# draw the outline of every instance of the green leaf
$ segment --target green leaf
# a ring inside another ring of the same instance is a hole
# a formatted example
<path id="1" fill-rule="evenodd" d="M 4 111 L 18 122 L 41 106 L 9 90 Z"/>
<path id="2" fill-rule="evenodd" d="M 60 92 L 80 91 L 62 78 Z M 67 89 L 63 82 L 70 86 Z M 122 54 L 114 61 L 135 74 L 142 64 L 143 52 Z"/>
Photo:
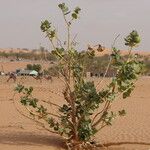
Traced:
<path id="1" fill-rule="evenodd" d="M 20 84 L 19 83 L 15 89 L 16 92 L 17 90 L 19 94 L 20 93 L 24 90 L 24 86 Z"/>
<path id="2" fill-rule="evenodd" d="M 30 100 L 29 105 L 33 107 L 34 108 L 38 107 L 37 106 L 37 104 L 38 100 L 35 98 L 34 98 Z"/>
<path id="3" fill-rule="evenodd" d="M 59 109 L 59 111 L 65 113 L 63 114 L 67 114 L 71 109 L 71 107 L 70 107 L 65 104 Z"/>
<path id="4" fill-rule="evenodd" d="M 61 9 L 63 9 L 65 5 L 65 4 L 66 3 L 62 3 L 57 6 Z"/>
<path id="5" fill-rule="evenodd" d="M 72 13 L 72 17 L 73 19 L 77 19 L 78 17 L 76 13 Z"/>
<path id="6" fill-rule="evenodd" d="M 54 38 L 56 34 L 56 31 L 54 30 L 50 32 L 50 38 Z"/>
<path id="7" fill-rule="evenodd" d="M 133 47 L 140 43 L 141 39 L 140 39 L 139 35 L 136 30 L 134 30 L 124 39 L 125 41 L 125 45 L 130 46 L 128 47 Z"/>
<path id="8" fill-rule="evenodd" d="M 110 93 L 108 96 L 108 101 L 113 101 L 115 99 L 116 95 L 115 93 Z"/>
<path id="9" fill-rule="evenodd" d="M 130 96 L 132 89 L 131 88 L 127 90 L 127 91 L 123 93 L 123 97 L 124 99 Z"/>
<path id="10" fill-rule="evenodd" d="M 57 122 L 54 126 L 54 130 L 57 131 L 59 130 L 59 124 Z"/>
<path id="11" fill-rule="evenodd" d="M 22 105 L 27 106 L 28 104 L 28 97 L 24 96 L 25 97 L 21 97 L 20 103 L 21 101 Z"/>
<path id="12" fill-rule="evenodd" d="M 66 14 L 69 10 L 69 9 L 66 5 L 65 3 L 62 3 L 57 6 L 61 9 L 64 14 Z"/>
<path id="13" fill-rule="evenodd" d="M 39 106 L 37 112 L 42 113 L 40 114 L 46 115 L 47 113 L 46 114 L 47 110 L 47 109 L 43 107 L 45 106 L 41 105 L 40 108 Z"/>
<path id="14" fill-rule="evenodd" d="M 76 7 L 74 11 L 77 15 L 81 10 L 79 7 Z"/>
<path id="15" fill-rule="evenodd" d="M 120 111 L 118 111 L 119 116 L 125 116 L 126 115 L 126 111 L 124 109 Z"/>
<path id="16" fill-rule="evenodd" d="M 48 120 L 47 121 L 51 128 L 54 127 L 55 123 L 54 124 L 54 119 L 52 118 L 48 118 Z"/>
<path id="17" fill-rule="evenodd" d="M 44 32 L 48 31 L 51 27 L 51 23 L 47 20 L 43 21 L 45 22 L 41 22 L 41 26 L 40 27 L 43 32 Z"/>

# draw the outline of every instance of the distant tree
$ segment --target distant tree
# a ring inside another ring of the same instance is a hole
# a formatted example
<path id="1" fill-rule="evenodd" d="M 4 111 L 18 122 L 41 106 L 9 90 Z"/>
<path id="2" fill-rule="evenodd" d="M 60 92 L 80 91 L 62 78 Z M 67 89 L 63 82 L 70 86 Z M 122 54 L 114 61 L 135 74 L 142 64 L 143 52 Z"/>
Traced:
<path id="1" fill-rule="evenodd" d="M 8 53 L 4 52 L 0 52 L 0 56 L 3 57 L 8 58 Z"/>
<path id="2" fill-rule="evenodd" d="M 51 53 L 47 53 L 47 60 L 52 61 L 56 61 L 57 60 L 56 56 L 55 56 Z"/>
<path id="3" fill-rule="evenodd" d="M 33 68 L 32 64 L 27 64 L 26 69 L 28 70 L 32 70 Z"/>
<path id="4" fill-rule="evenodd" d="M 40 72 L 42 68 L 43 67 L 39 64 L 33 64 L 33 70 L 38 71 L 36 72 Z"/>
<path id="5" fill-rule="evenodd" d="M 22 48 L 23 50 L 28 51 L 28 48 Z"/>
<path id="6" fill-rule="evenodd" d="M 42 52 L 46 51 L 45 47 L 41 46 L 40 46 L 39 50 Z"/>
<path id="7" fill-rule="evenodd" d="M 43 67 L 39 64 L 32 64 L 34 65 L 30 64 L 27 64 L 26 69 L 29 70 L 34 70 L 38 72 L 40 72 L 42 68 Z"/>
<path id="8" fill-rule="evenodd" d="M 60 71 L 59 66 L 53 66 L 49 68 L 48 69 L 49 75 L 57 77 L 56 76 L 58 77 L 59 75 L 59 69 Z"/>

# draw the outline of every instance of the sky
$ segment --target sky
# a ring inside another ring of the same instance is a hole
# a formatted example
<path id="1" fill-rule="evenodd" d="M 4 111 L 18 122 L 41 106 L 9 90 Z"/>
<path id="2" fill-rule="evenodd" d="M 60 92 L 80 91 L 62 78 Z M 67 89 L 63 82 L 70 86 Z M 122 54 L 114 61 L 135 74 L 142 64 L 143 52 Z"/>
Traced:
<path id="1" fill-rule="evenodd" d="M 58 8 L 58 3 L 64 2 L 72 9 L 78 5 L 82 10 L 79 20 L 74 23 L 72 29 L 72 37 L 77 34 L 78 48 L 81 50 L 86 49 L 88 44 L 94 45 L 99 43 L 104 46 L 110 48 L 112 44 L 115 37 L 120 34 L 119 38 L 116 43 L 116 47 L 123 49 L 128 49 L 124 45 L 124 38 L 133 30 L 137 30 L 140 35 L 142 40 L 140 46 L 136 49 L 150 51 L 149 41 L 150 25 L 150 0 L 62 0 L 0 0 L 0 48 L 22 48 L 35 49 L 41 46 L 45 47 L 50 50 L 50 43 L 45 37 L 40 28 L 41 21 L 47 19 L 54 24 L 54 25 L 59 32 L 59 35 L 62 40 L 65 40 L 66 36 L 66 31 L 64 23 L 61 12 Z"/>

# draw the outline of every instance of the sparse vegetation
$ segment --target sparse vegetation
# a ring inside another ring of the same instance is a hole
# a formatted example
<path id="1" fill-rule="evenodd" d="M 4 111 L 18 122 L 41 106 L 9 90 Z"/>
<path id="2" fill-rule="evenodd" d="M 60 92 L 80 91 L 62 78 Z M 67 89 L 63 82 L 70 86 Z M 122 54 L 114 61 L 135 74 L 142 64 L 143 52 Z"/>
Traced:
<path id="1" fill-rule="evenodd" d="M 99 88 L 103 80 L 102 80 L 96 85 L 92 82 L 87 80 L 84 75 L 86 70 L 86 58 L 91 59 L 92 62 L 99 61 L 94 56 L 95 50 L 90 50 L 83 52 L 78 52 L 72 42 L 71 33 L 70 35 L 71 26 L 79 17 L 81 9 L 77 7 L 72 11 L 63 3 L 58 5 L 62 12 L 67 29 L 67 45 L 62 45 L 59 39 L 55 29 L 51 23 L 47 20 L 43 21 L 41 25 L 41 30 L 45 33 L 51 44 L 53 48 L 52 52 L 54 56 L 58 59 L 58 65 L 59 69 L 57 70 L 63 85 L 64 85 L 64 89 L 62 92 L 63 96 L 61 100 L 66 102 L 61 106 L 52 102 L 47 102 L 33 97 L 32 95 L 33 87 L 25 87 L 22 85 L 18 85 L 15 90 L 22 94 L 20 101 L 27 109 L 30 114 L 30 117 L 32 120 L 40 122 L 41 126 L 50 132 L 58 134 L 62 136 L 66 141 L 68 149 L 75 150 L 91 149 L 97 146 L 95 142 L 92 138 L 96 133 L 100 132 L 103 128 L 107 126 L 112 125 L 113 120 L 117 117 L 126 115 L 126 113 L 124 109 L 113 112 L 111 108 L 112 103 L 116 100 L 120 99 L 120 95 L 124 99 L 129 97 L 134 88 L 134 83 L 138 78 L 142 71 L 143 63 L 137 59 L 136 55 L 132 55 L 132 48 L 136 46 L 140 43 L 140 37 L 136 31 L 131 32 L 125 39 L 125 43 L 129 48 L 127 59 L 120 55 L 119 50 L 112 46 L 112 53 L 109 57 L 109 61 L 106 68 L 106 73 L 108 69 L 113 67 L 116 71 L 116 76 L 112 78 L 111 82 L 104 88 Z M 41 101 L 48 104 L 55 106 L 59 113 L 51 113 L 46 107 L 46 105 L 41 105 Z M 58 47 L 57 45 L 58 41 L 60 43 Z"/>
<path id="2" fill-rule="evenodd" d="M 44 74 L 47 75 L 45 74 L 57 77 L 59 77 L 59 67 L 57 65 L 53 65 L 55 66 L 50 67 L 46 70 L 44 70 Z"/>
<path id="3" fill-rule="evenodd" d="M 36 60 L 51 61 L 56 61 L 56 58 L 51 53 L 44 49 L 44 51 L 40 49 L 38 50 L 28 50 L 25 52 L 24 52 L 20 50 L 20 52 L 12 52 L 14 51 L 6 52 L 4 51 L 0 52 L 0 57 L 3 58 L 18 60 L 20 59 L 27 60 Z"/>
<path id="4" fill-rule="evenodd" d="M 38 72 L 40 72 L 42 68 L 43 67 L 39 64 L 27 64 L 26 69 L 29 70 L 34 70 Z"/>

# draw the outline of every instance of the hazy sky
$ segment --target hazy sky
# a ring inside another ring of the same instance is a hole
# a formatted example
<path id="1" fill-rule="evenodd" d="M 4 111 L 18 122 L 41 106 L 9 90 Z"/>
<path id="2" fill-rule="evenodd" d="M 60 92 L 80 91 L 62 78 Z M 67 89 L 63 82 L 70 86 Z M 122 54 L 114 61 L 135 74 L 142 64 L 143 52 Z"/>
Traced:
<path id="1" fill-rule="evenodd" d="M 87 44 L 95 44 L 100 43 L 106 47 L 111 47 L 114 38 L 119 34 L 121 35 L 116 45 L 122 49 L 126 49 L 123 45 L 123 39 L 128 33 L 134 29 L 138 31 L 142 38 L 142 42 L 138 49 L 145 50 L 150 50 L 149 42 L 150 34 L 150 0 L 62 0 L 0 0 L 0 48 L 10 48 L 8 47 L 16 48 L 37 48 L 41 45 L 45 47 L 49 48 L 49 44 L 40 29 L 40 24 L 42 20 L 47 19 L 53 21 L 57 29 L 60 29 L 60 37 L 64 38 L 64 26 L 61 13 L 57 6 L 59 2 L 64 2 L 72 8 L 76 6 L 80 6 L 82 8 L 82 12 L 79 21 L 77 21 L 73 27 L 73 34 L 78 33 L 78 37 L 77 39 L 80 43 L 80 48 L 85 49 L 87 46 Z"/>

